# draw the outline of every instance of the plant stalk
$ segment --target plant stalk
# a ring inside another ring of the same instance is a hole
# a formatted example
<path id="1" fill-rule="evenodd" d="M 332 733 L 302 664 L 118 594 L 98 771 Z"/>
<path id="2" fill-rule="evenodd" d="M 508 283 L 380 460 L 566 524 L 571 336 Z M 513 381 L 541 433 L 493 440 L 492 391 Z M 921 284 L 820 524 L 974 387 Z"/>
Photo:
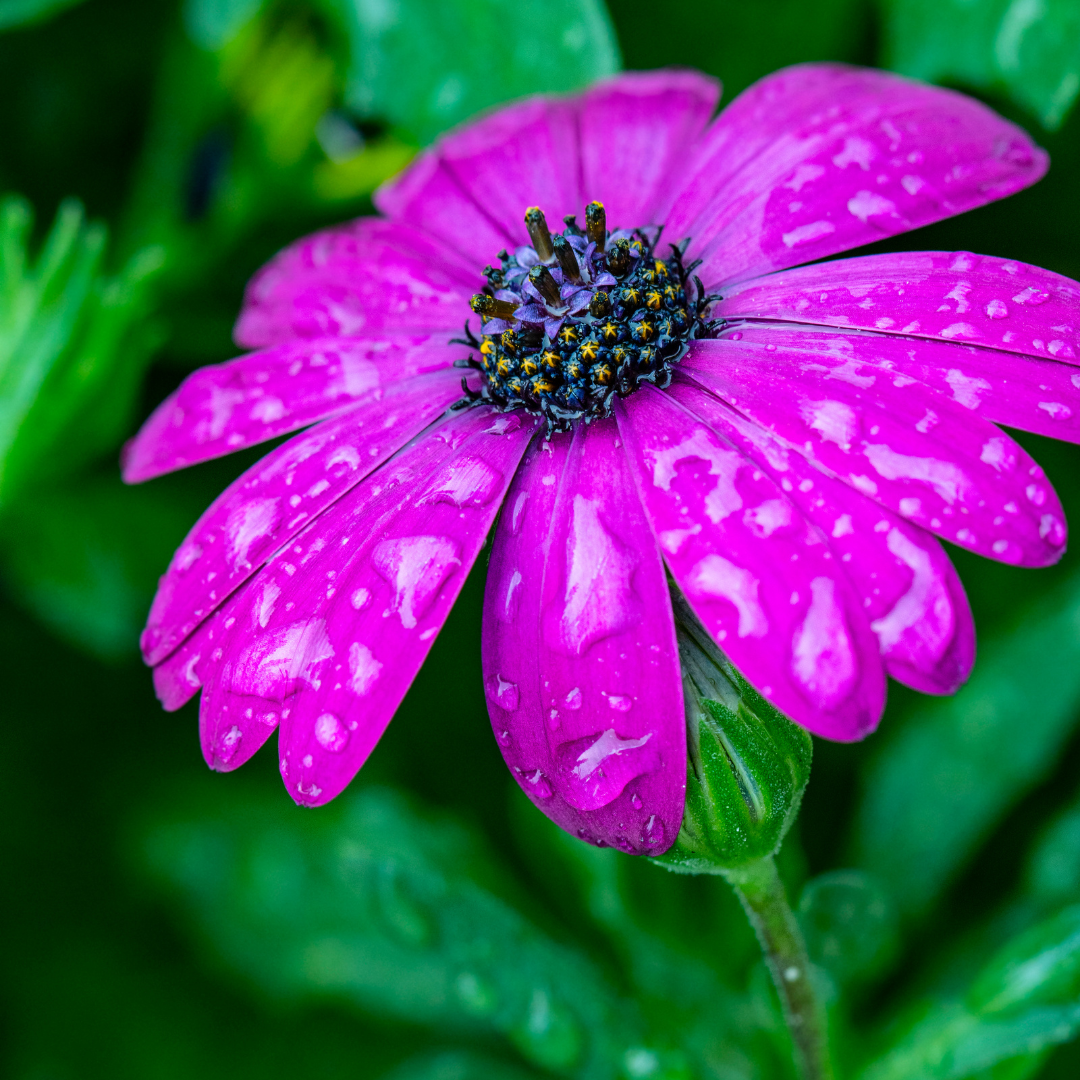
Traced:
<path id="1" fill-rule="evenodd" d="M 834 1075 L 829 1050 L 825 1010 L 816 990 L 803 936 L 790 907 L 772 855 L 742 867 L 724 870 L 723 874 L 735 890 L 755 931 L 764 953 L 781 1001 L 785 1020 L 793 1041 L 797 1066 L 802 1080 L 833 1080 Z"/>

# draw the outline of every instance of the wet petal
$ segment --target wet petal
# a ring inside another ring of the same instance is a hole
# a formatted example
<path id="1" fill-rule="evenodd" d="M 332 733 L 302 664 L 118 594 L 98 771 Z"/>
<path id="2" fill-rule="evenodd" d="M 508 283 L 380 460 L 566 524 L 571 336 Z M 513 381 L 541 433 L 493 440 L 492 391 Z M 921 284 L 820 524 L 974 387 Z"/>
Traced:
<path id="1" fill-rule="evenodd" d="M 147 664 L 158 663 L 217 608 L 275 552 L 432 422 L 462 395 L 459 382 L 452 371 L 407 380 L 282 445 L 238 478 L 204 513 L 178 549 L 160 583 L 141 642 Z M 275 586 L 261 596 L 259 617 L 263 626 L 276 600 Z"/>
<path id="2" fill-rule="evenodd" d="M 526 682 L 521 686 L 517 724 L 510 729 L 511 740 L 520 739 L 524 772 L 517 778 L 547 814 L 574 834 L 639 854 L 658 854 L 672 844 L 681 824 L 685 796 L 686 738 L 679 663 L 665 575 L 626 462 L 614 421 L 602 420 L 576 429 L 551 511 L 543 494 L 536 507 L 550 522 L 542 588 L 523 592 L 518 613 L 538 655 L 539 684 Z M 553 791 L 550 806 L 534 784 L 534 764 Z M 547 754 L 535 762 L 524 755 L 547 739 Z M 550 464 L 542 460 L 532 474 L 542 487 Z"/>
<path id="3" fill-rule="evenodd" d="M 968 678 L 975 655 L 974 624 L 962 583 L 940 544 L 931 535 L 896 516 L 842 482 L 827 475 L 793 449 L 716 398 L 687 383 L 675 383 L 670 392 L 679 401 L 773 477 L 783 491 L 827 543 L 861 600 L 863 611 L 877 637 L 887 674 L 925 693 L 952 693 Z"/>
<path id="4" fill-rule="evenodd" d="M 810 527 L 776 482 L 719 434 L 664 393 L 647 387 L 617 405 L 620 426 L 637 467 L 640 492 L 668 566 L 695 613 L 742 673 L 778 708 L 810 731 L 838 740 L 859 739 L 875 727 L 884 705 L 885 685 L 878 645 L 855 592 L 819 534 Z"/>
<path id="5" fill-rule="evenodd" d="M 437 152 L 460 186 L 510 235 L 517 246 L 530 243 L 523 216 L 527 208 L 538 204 L 545 213 L 552 229 L 561 230 L 564 215 L 583 213 L 585 204 L 578 189 L 580 169 L 578 153 L 576 116 L 571 103 L 550 98 L 538 97 L 507 106 L 440 139 Z M 493 263 L 498 247 L 489 250 L 484 261 Z"/>
<path id="6" fill-rule="evenodd" d="M 768 77 L 724 111 L 702 141 L 697 162 L 689 168 L 686 191 L 676 197 L 666 218 L 671 237 L 693 236 L 690 255 L 705 257 L 699 274 L 709 288 L 821 258 L 972 209 L 1026 187 L 1044 175 L 1049 159 L 1023 131 L 971 98 L 884 72 L 827 65 L 809 65 Z M 714 185 L 708 202 L 700 209 L 710 185 Z M 737 146 L 754 127 L 744 149 Z"/>
<path id="7" fill-rule="evenodd" d="M 426 656 L 478 554 L 535 424 L 518 416 L 495 416 L 486 409 L 473 409 L 441 421 L 352 491 L 275 556 L 257 580 L 262 593 L 250 589 L 236 613 L 236 625 L 205 691 L 212 699 L 203 703 L 210 716 L 241 713 L 260 699 L 265 712 L 281 712 L 280 752 L 282 775 L 293 798 L 307 805 L 322 804 L 338 794 L 366 760 Z M 270 612 L 262 611 L 262 594 L 276 589 Z"/>
<path id="8" fill-rule="evenodd" d="M 854 330 L 843 332 L 793 323 L 781 324 L 740 322 L 728 326 L 721 335 L 725 338 L 772 344 L 806 354 L 806 362 L 818 364 L 826 378 L 863 385 L 880 376 L 899 390 L 916 379 L 986 420 L 1070 442 L 1080 442 L 1080 372 L 1071 364 L 1014 355 L 986 348 Z"/>
<path id="9" fill-rule="evenodd" d="M 478 272 L 483 264 L 470 265 L 430 236 L 404 224 L 365 217 L 343 227 L 304 238 L 283 251 L 251 278 L 233 337 L 241 347 L 258 348 L 295 340 L 335 336 L 349 337 L 399 331 L 415 333 L 460 329 L 468 312 L 467 300 L 484 281 Z"/>
<path id="10" fill-rule="evenodd" d="M 285 344 L 195 371 L 159 406 L 123 451 L 124 481 L 134 483 L 245 448 L 301 428 L 341 410 L 365 396 L 376 400 L 383 388 L 416 375 L 448 368 L 466 352 L 461 346 L 450 344 L 443 335 L 400 335 L 354 340 L 335 338 Z"/>
<path id="11" fill-rule="evenodd" d="M 962 252 L 909 252 L 858 257 L 789 270 L 731 287 L 713 311 L 715 317 L 787 320 L 980 345 L 1013 353 L 1080 364 L 1080 284 L 1055 273 L 1014 261 Z"/>
<path id="12" fill-rule="evenodd" d="M 422 229 L 436 237 L 478 269 L 489 263 L 501 248 L 514 245 L 512 237 L 463 187 L 442 157 L 438 144 L 418 156 L 403 173 L 387 182 L 374 193 L 373 202 L 378 210 L 389 217 Z"/>
<path id="13" fill-rule="evenodd" d="M 662 222 L 656 215 L 659 202 L 674 179 L 685 167 L 686 156 L 716 107 L 720 91 L 717 81 L 684 69 L 643 72 L 630 72 L 594 85 L 581 100 L 579 121 L 584 199 L 604 202 L 609 228 L 632 228 Z"/>
<path id="14" fill-rule="evenodd" d="M 1066 534 L 1064 515 L 1056 495 L 1036 462 L 1000 429 L 918 382 L 897 388 L 892 380 L 876 376 L 858 385 L 827 377 L 816 357 L 810 359 L 785 347 L 742 340 L 716 340 L 695 343 L 680 369 L 835 476 L 916 525 L 989 558 L 1018 565 L 1039 566 L 1056 562 L 1063 552 Z"/>

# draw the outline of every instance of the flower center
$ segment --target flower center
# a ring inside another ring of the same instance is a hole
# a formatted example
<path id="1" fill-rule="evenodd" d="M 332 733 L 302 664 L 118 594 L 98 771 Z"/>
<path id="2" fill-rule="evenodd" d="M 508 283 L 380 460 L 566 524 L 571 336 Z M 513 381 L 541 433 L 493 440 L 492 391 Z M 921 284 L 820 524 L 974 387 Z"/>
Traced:
<path id="1" fill-rule="evenodd" d="M 670 382 L 672 366 L 684 355 L 692 338 L 711 335 L 715 326 L 701 316 L 711 300 L 682 258 L 687 242 L 671 246 L 666 260 L 657 254 L 661 228 L 608 231 L 603 204 L 594 201 L 586 208 L 586 228 L 583 232 L 572 215 L 566 218 L 564 232 L 552 236 L 542 211 L 534 206 L 524 214 L 532 245 L 498 253 L 501 268 L 486 267 L 487 288 L 472 298 L 470 307 L 482 319 L 481 340 L 476 339 L 466 325 L 467 344 L 479 354 L 460 362 L 481 372 L 480 390 L 467 390 L 463 405 L 483 400 L 505 411 L 525 409 L 546 417 L 549 431 L 568 429 L 575 420 L 609 416 L 615 395 L 627 396 L 645 382 L 665 388 Z"/>

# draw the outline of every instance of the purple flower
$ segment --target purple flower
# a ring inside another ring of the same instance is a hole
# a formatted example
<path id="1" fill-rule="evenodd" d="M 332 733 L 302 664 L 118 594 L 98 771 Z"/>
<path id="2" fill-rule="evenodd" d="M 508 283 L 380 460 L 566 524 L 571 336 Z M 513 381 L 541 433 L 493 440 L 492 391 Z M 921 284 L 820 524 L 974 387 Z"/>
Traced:
<path id="1" fill-rule="evenodd" d="M 969 98 L 881 72 L 808 64 L 770 75 L 711 120 L 720 88 L 710 79 L 685 71 L 624 74 L 573 98 L 538 98 L 510 106 L 449 134 L 375 197 L 383 218 L 365 218 L 302 240 L 280 254 L 252 280 L 235 337 L 254 353 L 195 373 L 155 413 L 125 453 L 125 478 L 134 482 L 313 425 L 272 452 L 221 495 L 192 530 L 163 579 L 141 644 L 165 708 L 175 709 L 202 688 L 200 731 L 207 762 L 225 772 L 241 765 L 279 727 L 280 771 L 294 800 L 312 806 L 337 796 L 363 764 L 410 685 L 493 527 L 481 648 L 493 732 L 518 783 L 548 816 L 584 839 L 650 855 L 665 850 L 681 828 L 686 771 L 685 721 L 668 574 L 728 656 L 766 697 L 805 728 L 834 740 L 859 739 L 875 727 L 884 705 L 886 674 L 927 693 L 951 693 L 974 661 L 974 625 L 960 581 L 935 536 L 1012 565 L 1045 566 L 1060 558 L 1067 534 L 1060 504 L 1037 464 L 996 423 L 1080 442 L 1080 286 L 1023 263 L 965 253 L 903 253 L 803 264 L 1003 198 L 1041 178 L 1048 159 L 1020 130 Z M 480 338 L 462 335 L 471 304 L 489 318 Z M 553 237 L 546 222 L 584 213 L 585 229 L 574 220 Z"/>

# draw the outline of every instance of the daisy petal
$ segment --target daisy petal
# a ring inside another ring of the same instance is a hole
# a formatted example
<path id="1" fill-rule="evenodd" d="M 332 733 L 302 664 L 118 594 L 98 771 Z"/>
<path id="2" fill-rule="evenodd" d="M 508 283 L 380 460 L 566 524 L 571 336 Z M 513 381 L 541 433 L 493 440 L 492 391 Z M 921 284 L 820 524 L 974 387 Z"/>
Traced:
<path id="1" fill-rule="evenodd" d="M 365 396 L 377 399 L 383 388 L 417 375 L 449 368 L 466 350 L 447 341 L 446 335 L 394 336 L 352 340 L 336 338 L 288 343 L 195 371 L 155 411 L 122 452 L 123 479 L 131 484 L 243 449 L 299 429 L 342 410 Z"/>
<path id="2" fill-rule="evenodd" d="M 739 318 L 781 320 L 869 330 L 985 346 L 1007 352 L 1080 364 L 1080 285 L 1069 278 L 1019 262 L 962 252 L 911 252 L 850 258 L 789 270 L 732 286 L 712 314 L 729 321 Z"/>
<path id="3" fill-rule="evenodd" d="M 276 551 L 420 432 L 461 395 L 460 383 L 452 371 L 410 379 L 285 443 L 243 474 L 208 508 L 179 547 L 159 585 L 140 643 L 147 663 L 155 664 L 166 656 Z M 273 597 L 261 602 L 273 607 Z"/>
<path id="4" fill-rule="evenodd" d="M 233 334 L 240 347 L 260 348 L 294 340 L 330 336 L 354 336 L 396 331 L 416 333 L 460 328 L 469 298 L 483 282 L 476 265 L 466 263 L 431 237 L 405 224 L 364 217 L 343 228 L 320 233 L 300 241 L 280 253 L 255 275 L 245 291 L 244 303 Z"/>
<path id="5" fill-rule="evenodd" d="M 530 243 L 524 220 L 526 208 L 539 204 L 554 229 L 560 228 L 563 216 L 582 213 L 584 206 L 578 187 L 580 169 L 578 157 L 576 117 L 572 105 L 555 99 L 540 97 L 512 104 L 441 138 L 437 152 L 460 186 L 510 235 L 516 245 Z M 492 262 L 498 248 L 489 249 L 484 262 Z"/>
<path id="6" fill-rule="evenodd" d="M 975 626 L 961 581 L 941 546 L 929 533 L 906 522 L 842 482 L 825 474 L 793 449 L 716 398 L 689 384 L 677 383 L 670 389 L 673 396 L 772 476 L 832 550 L 861 600 L 863 611 L 877 637 L 886 672 L 899 681 L 927 693 L 953 693 L 968 678 L 975 656 Z"/>
<path id="7" fill-rule="evenodd" d="M 1000 429 L 918 382 L 899 388 L 878 376 L 859 385 L 828 377 L 821 364 L 787 348 L 744 341 L 711 340 L 696 343 L 681 365 L 683 371 L 834 475 L 911 522 L 979 554 L 1016 565 L 1039 566 L 1055 563 L 1063 553 L 1066 533 L 1064 515 L 1055 493 L 1032 458 Z"/>
<path id="8" fill-rule="evenodd" d="M 444 160 L 437 145 L 418 156 L 402 174 L 388 181 L 373 194 L 373 201 L 377 209 L 390 218 L 415 226 L 436 237 L 478 269 L 489 263 L 500 249 L 513 244 L 512 236 L 466 191 Z"/>
<path id="9" fill-rule="evenodd" d="M 339 793 L 363 764 L 422 664 L 484 542 L 518 462 L 536 426 L 532 420 L 476 409 L 453 415 L 428 430 L 388 464 L 355 488 L 278 554 L 259 577 L 261 595 L 253 591 L 236 613 L 236 627 L 207 686 L 209 712 L 257 709 L 253 699 L 262 699 L 263 710 L 281 713 L 280 753 L 282 774 L 292 798 L 307 805 L 320 805 Z M 276 590 L 270 610 L 264 614 L 260 603 L 267 590 Z"/>
<path id="10" fill-rule="evenodd" d="M 636 466 L 640 492 L 668 566 L 695 613 L 745 677 L 780 710 L 812 732 L 843 741 L 861 738 L 875 727 L 884 705 L 885 683 L 878 645 L 854 592 L 830 551 L 774 481 L 712 429 L 665 394 L 647 387 L 617 404 L 618 422 Z"/>
<path id="11" fill-rule="evenodd" d="M 989 421 L 1071 442 L 1080 442 L 1080 372 L 1070 364 L 1013 355 L 991 349 L 853 330 L 842 332 L 798 324 L 736 323 L 724 329 L 723 338 L 778 345 L 805 354 L 809 362 L 819 364 L 826 377 L 866 385 L 868 380 L 880 377 L 900 390 L 915 379 Z"/>
<path id="12" fill-rule="evenodd" d="M 522 613 L 539 653 L 539 708 L 525 714 L 533 744 L 546 735 L 550 755 L 547 779 L 558 801 L 548 811 L 559 824 L 589 839 L 638 854 L 658 854 L 671 845 L 681 826 L 685 795 L 686 735 L 679 662 L 667 583 L 613 420 L 602 420 L 576 428 L 551 515 L 546 563 L 538 605 Z M 535 591 L 522 598 L 536 603 Z"/>
<path id="13" fill-rule="evenodd" d="M 719 99 L 720 85 L 714 80 L 684 69 L 627 73 L 594 85 L 581 100 L 579 121 L 584 199 L 600 201 L 605 205 L 609 228 L 632 228 L 661 222 L 656 213 L 660 199 L 684 166 L 685 157 L 712 114 Z"/>
<path id="14" fill-rule="evenodd" d="M 829 94 L 814 88 L 802 103 L 776 108 L 757 87 L 750 109 L 733 103 L 705 137 L 697 168 L 699 183 L 708 179 L 710 141 L 717 155 L 728 153 L 727 123 L 745 127 L 749 121 L 764 126 L 750 157 L 736 151 L 741 163 L 735 172 L 721 167 L 715 193 L 702 211 L 700 193 L 687 199 L 688 215 L 680 217 L 677 200 L 669 220 L 670 237 L 692 236 L 690 255 L 705 258 L 699 273 L 709 289 L 821 258 L 940 220 L 1014 193 L 1038 180 L 1048 168 L 1048 156 L 1020 129 L 970 97 L 880 71 L 828 67 Z M 799 77 L 791 83 L 791 93 L 799 97 L 805 84 Z"/>

